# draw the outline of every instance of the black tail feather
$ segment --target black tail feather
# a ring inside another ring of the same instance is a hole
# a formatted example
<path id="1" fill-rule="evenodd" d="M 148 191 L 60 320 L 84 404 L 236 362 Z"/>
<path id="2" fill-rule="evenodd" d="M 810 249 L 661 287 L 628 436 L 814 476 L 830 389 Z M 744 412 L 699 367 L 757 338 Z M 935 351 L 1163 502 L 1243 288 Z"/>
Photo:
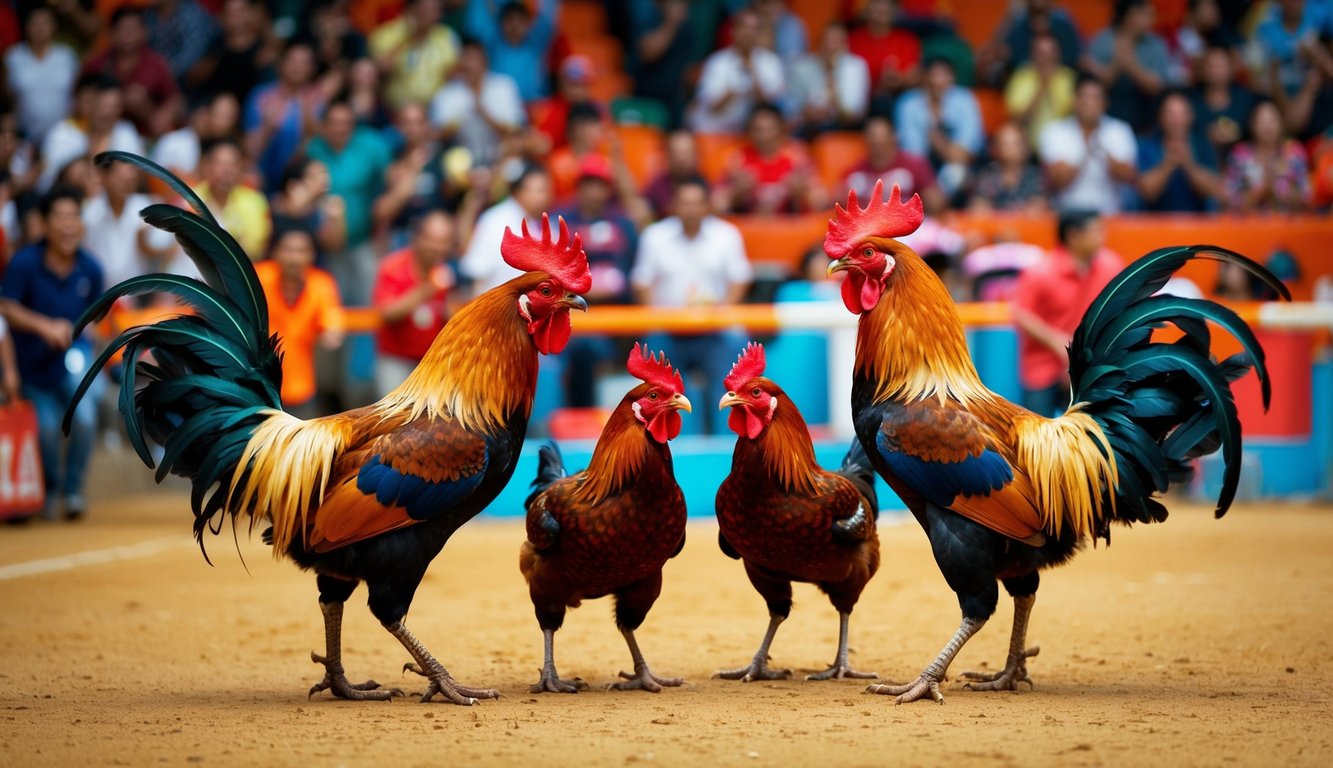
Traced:
<path id="1" fill-rule="evenodd" d="M 879 506 L 875 484 L 876 473 L 868 455 L 858 437 L 853 437 L 851 444 L 843 459 L 838 473 L 851 480 L 870 504 L 877 519 Z"/>
<path id="2" fill-rule="evenodd" d="M 554 441 L 549 441 L 538 449 L 538 469 L 537 474 L 531 485 L 533 489 L 524 502 L 525 508 L 531 505 L 534 499 L 544 491 L 553 483 L 567 475 L 562 455 L 558 446 Z"/>

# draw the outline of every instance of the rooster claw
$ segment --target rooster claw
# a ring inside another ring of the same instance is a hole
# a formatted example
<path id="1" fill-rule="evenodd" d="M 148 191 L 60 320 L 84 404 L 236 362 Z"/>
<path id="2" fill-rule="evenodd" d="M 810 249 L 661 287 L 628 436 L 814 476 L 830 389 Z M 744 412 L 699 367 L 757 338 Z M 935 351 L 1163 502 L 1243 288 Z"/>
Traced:
<path id="1" fill-rule="evenodd" d="M 874 672 L 864 672 L 858 671 L 846 664 L 836 664 L 822 672 L 805 676 L 805 681 L 817 681 L 851 679 L 879 679 L 879 675 Z"/>
<path id="2" fill-rule="evenodd" d="M 339 660 L 332 661 L 312 651 L 311 655 L 312 661 L 325 666 L 326 670 L 324 678 L 309 689 L 308 699 L 325 690 L 329 690 L 335 697 L 350 700 L 388 700 L 405 695 L 400 689 L 377 690 L 381 685 L 372 680 L 357 684 L 350 683 L 343 672 Z"/>
<path id="3" fill-rule="evenodd" d="M 576 677 L 570 680 L 561 679 L 553 668 L 542 670 L 539 682 L 529 687 L 529 693 L 535 694 L 547 692 L 552 693 L 565 693 L 572 694 L 590 688 L 589 684 L 581 678 Z"/>
<path id="4" fill-rule="evenodd" d="M 778 680 L 791 679 L 794 670 L 788 669 L 775 669 L 769 668 L 764 660 L 756 659 L 749 666 L 737 669 L 717 671 L 711 676 L 716 679 L 739 680 L 743 682 Z"/>
<path id="5" fill-rule="evenodd" d="M 660 678 L 653 674 L 645 665 L 635 673 L 620 671 L 619 676 L 625 680 L 609 684 L 606 690 L 642 690 L 654 693 L 660 693 L 663 686 L 670 687 L 677 687 L 683 685 L 683 678 Z"/>
<path id="6" fill-rule="evenodd" d="M 910 703 L 927 697 L 940 704 L 944 704 L 944 698 L 939 688 L 939 681 L 933 677 L 923 674 L 915 682 L 903 685 L 871 684 L 865 690 L 869 693 L 896 696 L 896 704 Z"/>
<path id="7" fill-rule="evenodd" d="M 1002 690 L 1017 691 L 1020 683 L 1026 683 L 1031 688 L 1036 687 L 1027 672 L 1026 663 L 1027 659 L 1037 656 L 1040 651 L 1040 646 L 1032 646 L 1016 656 L 1010 656 L 1003 670 L 993 673 L 966 671 L 961 673 L 958 679 L 968 681 L 963 685 L 964 689 L 978 691 L 998 691 Z"/>

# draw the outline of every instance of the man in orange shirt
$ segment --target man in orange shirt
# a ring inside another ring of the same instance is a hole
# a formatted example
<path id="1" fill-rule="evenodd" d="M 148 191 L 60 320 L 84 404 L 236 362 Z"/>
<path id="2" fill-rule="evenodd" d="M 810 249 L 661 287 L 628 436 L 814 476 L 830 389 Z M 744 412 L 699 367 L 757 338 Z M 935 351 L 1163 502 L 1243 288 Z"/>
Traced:
<path id="1" fill-rule="evenodd" d="M 1042 416 L 1054 416 L 1069 405 L 1068 345 L 1083 315 L 1099 293 L 1123 267 L 1121 258 L 1104 247 L 1105 237 L 1101 220 L 1095 212 L 1072 211 L 1061 214 L 1058 224 L 1059 245 L 1044 258 L 1025 269 L 1017 281 L 1014 296 L 1014 316 L 1019 334 L 1019 362 L 1024 406 Z"/>
<path id="2" fill-rule="evenodd" d="M 315 349 L 317 343 L 330 351 L 342 345 L 344 320 L 338 289 L 331 275 L 315 266 L 316 248 L 313 234 L 304 229 L 292 228 L 277 232 L 273 238 L 269 258 L 254 265 L 268 303 L 270 332 L 278 334 L 281 340 L 283 378 L 281 396 L 285 410 L 303 419 L 318 415 L 316 404 Z"/>

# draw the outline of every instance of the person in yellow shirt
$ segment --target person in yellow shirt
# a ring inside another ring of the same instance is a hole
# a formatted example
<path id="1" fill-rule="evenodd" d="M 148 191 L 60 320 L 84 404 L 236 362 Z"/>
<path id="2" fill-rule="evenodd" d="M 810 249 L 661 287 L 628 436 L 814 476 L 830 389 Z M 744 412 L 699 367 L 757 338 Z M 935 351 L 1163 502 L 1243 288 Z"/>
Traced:
<path id="1" fill-rule="evenodd" d="M 255 265 L 269 308 L 269 329 L 281 338 L 283 380 L 280 394 L 285 410 L 301 418 L 317 416 L 316 403 L 315 349 L 317 344 L 329 350 L 337 349 L 343 342 L 344 318 L 337 287 L 330 273 L 314 266 L 316 247 L 313 234 L 303 228 L 282 229 L 274 236 L 269 258 Z"/>
<path id="2" fill-rule="evenodd" d="M 231 233 L 252 260 L 258 260 L 265 254 L 271 230 L 270 206 L 262 193 L 241 183 L 243 153 L 238 143 L 228 137 L 207 142 L 203 148 L 200 164 L 202 182 L 194 187 L 195 191 L 226 230 Z"/>
<path id="3" fill-rule="evenodd" d="M 1061 50 L 1058 40 L 1049 33 L 1037 33 L 1031 41 L 1031 60 L 1014 70 L 1005 88 L 1004 99 L 1008 115 L 1023 127 L 1031 146 L 1038 146 L 1041 132 L 1047 124 L 1066 117 L 1072 112 L 1077 76 L 1075 71 L 1061 62 Z"/>
<path id="4" fill-rule="evenodd" d="M 460 45 L 456 32 L 441 23 L 442 5 L 440 0 L 409 0 L 401 16 L 380 26 L 371 33 L 368 44 L 371 55 L 381 70 L 386 73 L 386 95 L 389 106 L 395 110 L 410 102 L 428 103 L 445 81 L 458 58 Z"/>

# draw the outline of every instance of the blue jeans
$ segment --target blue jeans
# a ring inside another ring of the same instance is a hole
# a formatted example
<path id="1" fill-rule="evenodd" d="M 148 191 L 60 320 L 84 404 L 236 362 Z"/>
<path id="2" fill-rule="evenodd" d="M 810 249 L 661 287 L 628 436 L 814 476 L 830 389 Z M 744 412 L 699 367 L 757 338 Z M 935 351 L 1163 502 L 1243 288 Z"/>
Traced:
<path id="1" fill-rule="evenodd" d="M 725 391 L 724 379 L 743 350 L 747 338 L 741 330 L 729 329 L 714 333 L 699 335 L 676 335 L 661 333 L 650 334 L 645 341 L 651 352 L 665 351 L 672 365 L 681 371 L 687 383 L 687 395 L 695 405 L 692 416 L 707 425 L 704 431 L 708 434 L 722 433 L 723 418 L 718 414 L 717 405 Z M 703 378 L 702 390 L 690 391 L 690 374 L 698 372 Z M 702 398 L 702 402 L 694 396 L 696 391 Z"/>
<path id="2" fill-rule="evenodd" d="M 69 374 L 53 386 L 39 385 L 24 381 L 21 388 L 22 396 L 33 404 L 38 422 L 39 440 L 46 494 L 49 500 L 60 494 L 65 496 L 82 495 L 86 471 L 93 448 L 96 432 L 97 407 L 105 387 L 104 379 L 100 374 L 80 401 L 74 412 L 68 437 L 63 434 L 62 425 L 66 410 L 81 378 Z"/>

